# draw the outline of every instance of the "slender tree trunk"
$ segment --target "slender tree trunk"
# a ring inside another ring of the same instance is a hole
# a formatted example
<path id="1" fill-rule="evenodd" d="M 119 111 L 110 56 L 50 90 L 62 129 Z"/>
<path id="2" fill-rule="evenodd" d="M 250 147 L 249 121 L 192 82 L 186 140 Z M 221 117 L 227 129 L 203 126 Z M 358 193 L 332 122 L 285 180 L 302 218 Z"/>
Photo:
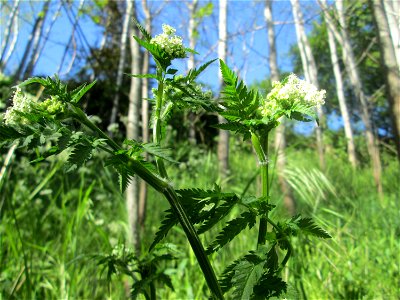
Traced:
<path id="1" fill-rule="evenodd" d="M 400 140 L 399 136 L 400 132 L 400 74 L 399 67 L 396 60 L 395 49 L 393 46 L 396 42 L 392 38 L 390 34 L 390 29 L 388 20 L 385 14 L 383 0 L 370 0 L 371 5 L 373 8 L 375 22 L 378 34 L 380 49 L 381 47 L 381 65 L 384 71 L 386 83 L 387 94 L 391 109 L 393 128 L 397 150 L 398 159 L 400 160 Z"/>
<path id="2" fill-rule="evenodd" d="M 62 6 L 62 1 L 60 1 L 56 10 L 53 15 L 53 17 L 44 35 L 43 36 L 43 41 L 38 51 L 37 50 L 33 58 L 31 69 L 29 72 L 29 74 L 33 73 L 33 72 L 40 57 L 42 53 L 47 41 L 49 38 L 50 33 L 55 22 L 60 15 L 60 13 Z"/>
<path id="3" fill-rule="evenodd" d="M 139 203 L 139 188 L 137 179 L 135 176 L 126 190 L 126 202 L 128 214 L 129 232 L 129 237 L 132 244 L 138 253 L 140 253 L 139 242 L 139 225 L 138 221 Z M 128 115 L 127 126 L 127 139 L 131 139 L 138 140 L 139 136 L 139 124 L 140 118 L 139 107 L 139 103 L 141 99 L 141 79 L 132 77 L 130 86 Z M 140 47 L 133 38 L 129 38 L 131 53 L 131 74 L 139 74 L 141 70 L 141 56 Z M 136 8 L 134 7 L 135 2 L 127 0 L 126 17 L 129 21 L 132 18 L 137 19 L 136 14 Z M 131 26 L 131 35 L 139 36 L 138 30 L 135 26 Z"/>
<path id="4" fill-rule="evenodd" d="M 189 48 L 194 49 L 196 45 L 196 40 L 194 35 L 195 27 L 195 15 L 198 4 L 198 0 L 193 0 L 193 2 L 189 3 L 189 14 L 190 16 L 188 30 L 189 44 Z M 188 113 L 189 123 L 189 140 L 190 144 L 195 145 L 196 143 L 195 119 L 195 115 L 192 111 Z M 193 53 L 190 53 L 189 56 L 188 63 L 187 68 L 188 66 L 188 70 L 193 69 L 195 66 L 195 57 Z"/>
<path id="5" fill-rule="evenodd" d="M 1 48 L 0 63 L 0 67 L 4 67 L 5 65 L 3 60 L 6 54 L 6 52 L 9 41 L 11 31 L 14 26 L 15 20 L 17 16 L 19 5 L 19 0 L 15 0 L 11 13 L 5 28 L 5 31 L 2 37 Z"/>
<path id="6" fill-rule="evenodd" d="M 32 76 L 33 68 L 36 60 L 37 60 L 40 47 L 40 45 L 43 35 L 44 23 L 46 19 L 50 3 L 50 1 L 49 1 L 45 3 L 43 11 L 43 18 L 42 18 L 39 26 L 40 28 L 38 31 L 38 35 L 35 36 L 30 57 L 30 59 L 27 65 L 24 73 L 23 78 L 27 78 L 31 76 Z"/>
<path id="7" fill-rule="evenodd" d="M 139 207 L 139 223 L 143 228 L 145 221 L 146 216 L 147 198 L 147 194 L 148 192 L 147 185 L 142 179 L 140 182 Z M 145 143 L 149 142 L 149 102 L 145 99 L 143 99 L 141 103 L 142 127 L 142 141 Z M 152 28 L 151 24 L 152 22 L 152 17 L 149 9 L 147 5 L 147 0 L 142 0 L 142 5 L 145 16 L 145 27 L 147 31 L 151 34 Z M 148 50 L 142 53 L 143 62 L 142 69 L 142 74 L 149 74 L 149 55 Z M 147 78 L 142 78 L 142 97 L 144 98 L 148 98 L 149 86 L 149 82 Z M 148 158 L 148 154 L 146 152 L 145 156 L 146 160 Z"/>
<path id="8" fill-rule="evenodd" d="M 283 172 L 286 166 L 286 160 L 285 149 L 286 145 L 285 132 L 285 121 L 282 117 L 280 126 L 277 127 L 275 131 L 275 150 L 277 154 L 277 167 L 278 181 L 282 192 L 284 197 L 284 204 L 287 210 L 290 215 L 295 215 L 296 211 L 296 205 L 292 193 L 291 189 L 288 183 L 283 176 Z M 279 81 L 279 73 L 277 61 L 277 56 L 274 27 L 272 9 L 272 0 L 266 0 L 266 6 L 264 12 L 265 19 L 267 24 L 268 37 L 269 51 L 269 59 L 270 77 L 271 81 Z"/>
<path id="9" fill-rule="evenodd" d="M 387 20 L 391 38 L 391 40 L 394 49 L 394 53 L 396 57 L 397 67 L 400 68 L 400 1 L 396 0 L 387 0 L 385 1 L 381 1 L 381 6 L 383 3 L 384 10 Z"/>
<path id="10" fill-rule="evenodd" d="M 299 0 L 291 0 L 293 14 L 295 25 L 298 44 L 301 56 L 302 64 L 306 79 L 308 81 L 314 85 L 319 89 L 319 84 L 317 76 L 317 69 L 314 57 L 312 53 L 311 47 L 307 38 L 305 31 L 303 19 L 303 15 L 300 7 Z M 325 170 L 325 157 L 323 139 L 323 128 L 325 125 L 325 117 L 322 109 L 319 105 L 317 108 L 317 112 L 320 122 L 320 126 L 316 127 L 317 147 L 319 159 L 320 166 L 322 170 Z"/>
<path id="11" fill-rule="evenodd" d="M 23 79 L 23 75 L 26 64 L 25 63 L 28 59 L 28 57 L 31 51 L 32 47 L 36 48 L 36 45 L 39 38 L 42 32 L 43 22 L 44 19 L 47 13 L 47 12 L 50 2 L 51 1 L 47 0 L 44 4 L 42 9 L 39 13 L 36 19 L 23 54 L 21 62 L 15 74 L 15 80 L 19 80 Z"/>
<path id="12" fill-rule="evenodd" d="M 126 205 L 129 229 L 128 227 L 128 240 L 138 254 L 140 253 L 139 236 L 138 209 L 138 182 L 136 177 L 133 177 L 126 191 Z M 129 103 L 126 133 L 126 138 L 129 139 L 137 140 L 139 135 L 139 107 L 138 102 L 140 99 L 141 90 L 140 83 L 140 79 L 132 77 L 129 94 Z M 120 89 L 122 82 L 123 69 L 125 64 L 127 41 L 126 39 L 131 26 L 130 21 L 132 18 L 136 18 L 135 2 L 127 0 L 125 10 L 121 41 L 121 55 L 118 70 L 119 77 L 117 79 L 118 90 Z M 131 64 L 131 74 L 140 74 L 140 50 L 139 45 L 135 42 L 133 38 L 129 38 L 132 59 Z M 138 34 L 136 27 L 132 27 L 129 36 Z M 116 105 L 118 108 L 118 100 L 116 103 L 114 98 L 113 108 L 114 110 Z"/>
<path id="13" fill-rule="evenodd" d="M 110 118 L 109 125 L 116 123 L 119 107 L 120 91 L 122 84 L 126 59 L 127 40 L 128 36 L 130 22 L 130 18 L 132 18 L 132 9 L 133 5 L 131 0 L 125 0 L 126 8 L 125 12 L 120 43 L 120 54 L 118 67 L 117 72 L 117 76 L 115 86 L 116 84 L 116 90 L 113 101 Z M 136 70 L 140 72 L 139 69 Z M 137 72 L 133 74 L 138 74 Z"/>
<path id="14" fill-rule="evenodd" d="M 227 55 L 227 6 L 228 4 L 227 0 L 219 0 L 219 32 L 218 51 L 218 55 L 221 60 L 226 61 Z M 229 131 L 219 130 L 218 149 L 219 172 L 222 178 L 226 178 L 229 172 Z M 217 117 L 220 124 L 226 121 L 220 116 Z M 219 74 L 220 86 L 222 87 L 223 82 L 220 72 Z"/>
<path id="15" fill-rule="evenodd" d="M 7 64 L 9 59 L 14 51 L 15 46 L 17 43 L 17 42 L 19 35 L 19 26 L 18 17 L 19 9 L 18 9 L 14 18 L 13 25 L 12 24 L 13 32 L 13 38 L 7 52 L 4 56 L 0 61 L 0 71 L 2 72 L 5 68 Z M 3 50 L 6 51 L 6 48 Z"/>
<path id="16" fill-rule="evenodd" d="M 336 83 L 336 89 L 341 113 L 344 125 L 345 136 L 347 141 L 347 146 L 348 158 L 353 168 L 356 168 L 358 163 L 357 159 L 355 146 L 353 132 L 351 125 L 350 117 L 345 99 L 343 82 L 337 54 L 337 50 L 333 34 L 331 30 L 328 25 L 327 31 L 328 33 L 328 40 L 330 49 L 331 59 L 332 64 Z"/>
<path id="17" fill-rule="evenodd" d="M 345 22 L 343 5 L 342 1 L 337 1 L 336 4 L 341 30 L 341 32 L 338 31 L 328 11 L 326 0 L 320 0 L 318 1 L 323 9 L 326 22 L 335 37 L 342 46 L 342 55 L 352 88 L 360 102 L 361 112 L 361 118 L 365 127 L 365 133 L 368 152 L 371 159 L 374 181 L 379 195 L 382 196 L 383 192 L 381 178 L 381 163 L 378 145 L 375 137 L 368 105 L 367 97 L 364 92 L 356 61 L 347 31 Z"/>

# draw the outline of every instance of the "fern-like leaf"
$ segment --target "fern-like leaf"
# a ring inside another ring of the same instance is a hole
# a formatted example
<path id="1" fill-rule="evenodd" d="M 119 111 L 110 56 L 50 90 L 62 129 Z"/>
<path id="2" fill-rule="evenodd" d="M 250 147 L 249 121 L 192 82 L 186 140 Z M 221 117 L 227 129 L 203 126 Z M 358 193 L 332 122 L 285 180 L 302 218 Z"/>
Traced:
<path id="1" fill-rule="evenodd" d="M 173 209 L 168 209 L 166 212 L 165 218 L 163 220 L 155 236 L 155 238 L 150 247 L 149 251 L 151 251 L 168 233 L 170 229 L 178 223 L 178 219 L 177 217 L 172 210 Z"/>
<path id="2" fill-rule="evenodd" d="M 247 260 L 242 260 L 234 269 L 235 272 L 232 278 L 232 283 L 234 290 L 232 295 L 233 299 L 238 299 L 245 300 L 250 299 L 250 297 L 253 293 L 254 288 L 260 279 L 263 273 L 263 265 L 261 260 L 258 263 Z"/>
<path id="3" fill-rule="evenodd" d="M 242 231 L 247 227 L 251 228 L 255 225 L 256 221 L 256 214 L 252 212 L 248 211 L 243 213 L 239 217 L 228 222 L 227 224 L 218 235 L 214 241 L 207 247 L 206 253 L 209 255 L 217 251 L 221 248 L 226 244 L 232 240 Z"/>
<path id="4" fill-rule="evenodd" d="M 317 237 L 324 238 L 331 238 L 331 235 L 327 232 L 317 225 L 315 223 L 312 219 L 313 218 L 303 218 L 302 219 L 300 215 L 292 217 L 292 218 L 289 223 L 293 229 L 294 226 L 298 228 L 298 230 L 306 234 L 309 234 Z"/>
<path id="5" fill-rule="evenodd" d="M 142 144 L 143 149 L 150 154 L 164 159 L 170 162 L 176 163 L 177 161 L 172 158 L 171 155 L 171 150 L 166 148 L 163 148 L 153 143 L 145 143 L 147 144 Z"/>
<path id="6" fill-rule="evenodd" d="M 250 299 L 268 299 L 271 297 L 278 297 L 287 292 L 287 285 L 276 273 L 272 272 L 265 272 L 261 277 L 257 285 L 255 285 L 253 290 L 254 292 Z"/>

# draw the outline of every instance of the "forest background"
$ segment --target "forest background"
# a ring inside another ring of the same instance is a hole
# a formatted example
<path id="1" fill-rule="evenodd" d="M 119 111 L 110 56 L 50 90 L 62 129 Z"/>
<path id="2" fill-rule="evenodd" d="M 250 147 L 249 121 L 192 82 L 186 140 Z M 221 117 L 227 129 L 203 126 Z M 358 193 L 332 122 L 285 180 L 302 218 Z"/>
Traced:
<path id="1" fill-rule="evenodd" d="M 83 102 L 89 115 L 97 116 L 100 126 L 121 141 L 132 133 L 142 141 L 151 141 L 148 101 L 140 99 L 152 98 L 153 80 L 131 78 L 125 73 L 151 73 L 155 66 L 142 49 L 138 50 L 131 35 L 139 35 L 132 20 L 137 19 L 154 35 L 159 34 L 164 23 L 175 27 L 187 46 L 196 50 L 199 54 L 177 62 L 176 66 L 181 72 L 217 57 L 224 59 L 246 83 L 268 94 L 271 83 L 293 72 L 327 92 L 326 103 L 320 112 L 320 127 L 311 122 L 300 126 L 287 121 L 275 133 L 271 148 L 273 167 L 272 194 L 279 204 L 278 213 L 285 215 L 305 214 L 315 217 L 333 236 L 332 241 L 297 241 L 296 257 L 287 267 L 285 274 L 295 298 L 323 299 L 399 298 L 399 156 L 400 81 L 399 2 L 378 0 L 336 1 L 134 1 L 129 6 L 127 1 L 13 1 L 1 2 L 0 109 L 4 112 L 10 104 L 13 85 L 32 76 L 58 76 L 72 86 L 98 80 Z M 121 195 L 115 173 L 102 166 L 104 157 L 97 155 L 86 166 L 69 173 L 62 168 L 63 157 L 48 160 L 45 164 L 32 164 L 21 149 L 1 147 L 0 188 L 0 298 L 102 298 L 106 295 L 117 300 L 129 293 L 129 279 L 121 274 L 108 279 L 94 257 L 112 253 L 124 245 L 141 254 L 146 252 L 167 208 L 159 196 L 139 182 L 137 190 L 127 191 L 133 195 L 136 209 L 132 212 L 126 205 L 127 195 Z M 216 116 L 200 111 L 196 113 L 175 111 L 164 147 L 172 148 L 176 164 L 167 165 L 171 176 L 179 187 L 196 186 L 209 189 L 216 182 L 226 189 L 239 193 L 246 189 L 257 190 L 251 145 L 212 127 L 218 121 Z M 160 287 L 162 298 L 203 298 L 207 288 L 179 226 L 166 240 L 176 251 L 180 261 L 163 265 L 163 272 L 171 276 L 174 290 Z M 221 86 L 218 63 L 213 63 L 198 80 L 205 89 L 211 89 L 217 100 Z M 242 237 L 213 260 L 217 267 L 228 257 L 238 256 L 257 237 L 249 235 Z M 33 95 L 39 95 L 41 90 L 30 90 Z"/>

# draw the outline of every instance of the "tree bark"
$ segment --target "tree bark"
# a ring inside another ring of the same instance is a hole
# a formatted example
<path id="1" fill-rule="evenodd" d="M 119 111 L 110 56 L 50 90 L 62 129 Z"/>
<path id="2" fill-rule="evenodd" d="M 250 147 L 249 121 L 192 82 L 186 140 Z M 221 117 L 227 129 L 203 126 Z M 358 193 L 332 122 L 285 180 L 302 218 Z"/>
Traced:
<path id="1" fill-rule="evenodd" d="M 283 194 L 284 204 L 287 210 L 290 215 L 296 215 L 296 204 L 293 197 L 291 189 L 288 183 L 283 176 L 283 172 L 286 166 L 286 159 L 285 150 L 286 146 L 285 129 L 285 121 L 282 117 L 281 124 L 275 129 L 275 142 L 274 144 L 277 155 L 277 168 L 278 180 L 281 190 Z M 272 0 L 266 0 L 266 6 L 264 12 L 264 14 L 267 26 L 269 50 L 269 59 L 270 77 L 271 81 L 279 81 L 279 73 L 277 61 L 277 56 L 274 27 L 272 9 Z"/>
<path id="2" fill-rule="evenodd" d="M 126 194 L 126 202 L 128 215 L 129 233 L 128 237 L 131 243 L 138 253 L 140 253 L 139 236 L 138 209 L 138 198 L 139 194 L 138 187 L 138 182 L 136 177 L 133 177 L 127 189 Z M 139 120 L 140 116 L 139 111 L 139 102 L 141 98 L 141 79 L 132 77 L 131 80 L 129 98 L 129 104 L 127 126 L 127 139 L 139 140 Z M 130 38 L 131 62 L 131 74 L 139 74 L 141 70 L 141 62 L 140 47 L 133 38 Z M 133 1 L 127 0 L 127 4 L 126 8 L 125 17 L 128 21 L 127 27 L 129 30 L 130 20 L 132 18 L 136 19 L 136 8 L 134 7 L 135 3 Z M 131 35 L 139 36 L 138 30 L 135 26 L 131 26 Z M 127 31 L 124 36 L 127 37 Z M 124 28 L 126 25 L 124 20 L 124 22 Z M 126 42 L 126 37 L 124 41 Z"/>
<path id="3" fill-rule="evenodd" d="M 299 0 L 291 0 L 292 8 L 296 31 L 297 40 L 302 62 L 303 69 L 305 74 L 306 81 L 311 83 L 319 89 L 319 84 L 317 74 L 317 69 L 314 57 L 312 52 L 311 47 L 306 35 L 304 26 L 303 15 L 300 7 Z M 320 125 L 316 127 L 317 148 L 318 152 L 319 159 L 319 163 L 322 170 L 325 170 L 325 158 L 323 138 L 323 127 L 325 127 L 325 117 L 322 108 L 318 105 L 317 110 Z"/>
<path id="4" fill-rule="evenodd" d="M 140 226 L 144 227 L 145 220 L 146 216 L 147 198 L 148 189 L 146 183 L 142 180 L 140 183 L 139 206 L 139 218 L 138 216 Z M 145 143 L 149 142 L 149 100 L 143 99 L 141 103 L 142 129 L 142 141 Z M 151 13 L 147 5 L 147 0 L 142 0 L 142 6 L 145 16 L 145 27 L 147 31 L 151 34 L 152 28 L 151 24 L 152 22 L 152 18 Z M 142 64 L 142 74 L 149 74 L 149 53 L 146 51 L 142 53 L 143 66 Z M 148 98 L 149 86 L 149 80 L 146 78 L 142 78 L 142 98 Z M 148 155 L 146 152 L 145 157 L 147 161 Z"/>
<path id="5" fill-rule="evenodd" d="M 124 72 L 125 63 L 126 61 L 126 57 L 127 41 L 130 23 L 130 18 L 132 17 L 133 5 L 131 0 L 125 0 L 126 5 L 123 24 L 122 26 L 122 30 L 120 42 L 120 54 L 118 67 L 117 72 L 117 76 L 115 86 L 116 84 L 116 89 L 113 101 L 110 118 L 109 125 L 116 123 L 117 119 L 118 109 L 119 111 L 120 89 L 121 89 Z M 138 68 L 137 72 L 132 74 L 138 74 L 139 70 Z"/>
<path id="6" fill-rule="evenodd" d="M 196 44 L 196 40 L 194 34 L 193 34 L 195 30 L 195 15 L 198 3 L 198 0 L 193 0 L 193 2 L 189 3 L 189 14 L 190 16 L 188 30 L 189 44 L 189 48 L 194 49 Z M 195 119 L 195 116 L 193 112 L 188 112 L 189 126 L 189 143 L 195 146 L 196 142 Z M 195 66 L 195 57 L 193 53 L 189 53 L 189 57 L 187 66 L 189 70 L 194 68 Z"/>
<path id="7" fill-rule="evenodd" d="M 60 1 L 56 10 L 53 15 L 53 17 L 44 35 L 43 39 L 43 43 L 41 43 L 41 45 L 39 49 L 35 54 L 33 58 L 31 69 L 29 72 L 30 74 L 33 73 L 33 72 L 40 57 L 42 53 L 47 41 L 49 38 L 50 33 L 53 26 L 58 17 L 59 17 L 62 6 L 62 2 Z M 80 7 L 78 10 L 79 11 Z"/>
<path id="8" fill-rule="evenodd" d="M 5 56 L 1 58 L 0 63 L 0 70 L 2 73 L 7 64 L 9 59 L 14 51 L 15 46 L 17 42 L 19 35 L 19 29 L 18 16 L 19 10 L 17 10 L 14 19 L 12 27 L 14 32 L 13 37 L 13 38 Z M 6 48 L 4 48 L 4 51 L 6 51 Z"/>
<path id="9" fill-rule="evenodd" d="M 348 109 L 345 98 L 343 82 L 337 54 L 337 50 L 334 38 L 332 31 L 327 25 L 328 39 L 330 49 L 331 59 L 332 64 L 336 83 L 336 88 L 339 104 L 344 126 L 345 135 L 347 142 L 347 149 L 348 157 L 349 161 L 353 168 L 356 168 L 358 163 L 355 146 L 353 132 L 351 125 L 350 115 Z"/>
<path id="10" fill-rule="evenodd" d="M 227 0 L 219 0 L 219 32 L 218 51 L 218 55 L 220 59 L 226 62 L 227 54 Z M 226 178 L 229 172 L 229 131 L 219 130 L 218 147 L 218 151 L 219 171 L 221 178 Z M 221 88 L 222 88 L 223 82 L 221 74 L 219 72 L 219 79 Z M 225 122 L 224 117 L 218 116 L 219 123 Z"/>
<path id="11" fill-rule="evenodd" d="M 379 148 L 375 137 L 368 105 L 367 97 L 364 92 L 355 57 L 351 46 L 350 39 L 347 32 L 342 1 L 337 1 L 336 4 L 341 29 L 340 33 L 336 28 L 327 8 L 326 0 L 318 0 L 318 1 L 323 9 L 326 22 L 335 37 L 342 46 L 342 56 L 345 63 L 345 67 L 350 80 L 350 83 L 354 92 L 360 103 L 361 111 L 361 118 L 365 127 L 365 133 L 368 152 L 371 159 L 374 180 L 379 195 L 382 196 L 383 192 L 381 178 L 381 162 L 379 154 Z"/>
<path id="12" fill-rule="evenodd" d="M 6 54 L 6 52 L 9 41 L 11 31 L 14 26 L 15 20 L 18 12 L 19 4 L 19 0 L 16 0 L 12 9 L 9 20 L 8 21 L 5 28 L 5 31 L 2 37 L 1 47 L 0 66 L 2 71 L 5 65 L 5 64 L 3 60 Z"/>
<path id="13" fill-rule="evenodd" d="M 397 154 L 400 161 L 400 140 L 399 136 L 400 132 L 400 78 L 399 66 L 397 64 L 395 50 L 394 46 L 396 42 L 392 38 L 388 19 L 384 9 L 384 1 L 380 0 L 370 0 L 370 3 L 373 8 L 375 24 L 376 25 L 381 53 L 381 63 L 385 76 L 387 94 L 390 106 L 394 133 L 395 137 L 395 141 L 397 148 Z"/>
<path id="14" fill-rule="evenodd" d="M 400 68 L 400 2 L 397 0 L 388 0 L 384 1 L 381 1 L 381 7 L 383 3 L 384 13 L 386 16 L 390 33 L 391 40 L 394 50 L 395 55 L 396 57 L 397 67 Z"/>
<path id="15" fill-rule="evenodd" d="M 25 63 L 28 59 L 28 57 L 31 52 L 32 47 L 37 50 L 37 44 L 40 36 L 42 32 L 43 23 L 45 17 L 47 13 L 50 2 L 50 0 L 47 0 L 44 4 L 42 9 L 39 13 L 36 19 L 23 54 L 20 65 L 19 66 L 15 74 L 15 80 L 20 80 L 24 79 L 23 75 L 26 64 Z"/>

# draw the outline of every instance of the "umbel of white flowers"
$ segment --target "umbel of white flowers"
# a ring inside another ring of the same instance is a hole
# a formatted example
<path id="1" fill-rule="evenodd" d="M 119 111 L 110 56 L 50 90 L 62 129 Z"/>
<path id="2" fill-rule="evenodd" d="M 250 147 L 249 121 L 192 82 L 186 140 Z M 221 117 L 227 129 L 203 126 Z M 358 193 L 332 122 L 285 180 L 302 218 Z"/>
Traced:
<path id="1" fill-rule="evenodd" d="M 303 80 L 300 80 L 295 74 L 291 74 L 281 82 L 275 80 L 272 84 L 272 90 L 267 96 L 260 109 L 260 111 L 263 116 L 270 117 L 276 112 L 281 109 L 289 109 L 298 104 L 308 107 L 315 107 L 319 105 L 323 105 L 326 93 L 326 90 L 319 90 L 313 85 Z"/>
<path id="2" fill-rule="evenodd" d="M 42 114 L 43 116 L 47 115 L 48 116 L 63 112 L 65 108 L 65 104 L 64 104 L 59 100 L 55 97 L 51 96 L 51 98 L 44 101 L 40 102 L 32 95 L 23 92 L 21 88 L 17 87 L 12 100 L 12 106 L 8 108 L 5 113 L 4 118 L 5 124 L 12 126 L 25 125 L 30 124 L 29 120 L 22 114 Z"/>
<path id="3" fill-rule="evenodd" d="M 166 52 L 171 60 L 177 58 L 186 58 L 186 52 L 182 42 L 182 38 L 175 35 L 176 29 L 168 25 L 162 24 L 163 33 L 158 35 L 151 39 L 150 43 L 158 45 L 161 48 Z"/>

